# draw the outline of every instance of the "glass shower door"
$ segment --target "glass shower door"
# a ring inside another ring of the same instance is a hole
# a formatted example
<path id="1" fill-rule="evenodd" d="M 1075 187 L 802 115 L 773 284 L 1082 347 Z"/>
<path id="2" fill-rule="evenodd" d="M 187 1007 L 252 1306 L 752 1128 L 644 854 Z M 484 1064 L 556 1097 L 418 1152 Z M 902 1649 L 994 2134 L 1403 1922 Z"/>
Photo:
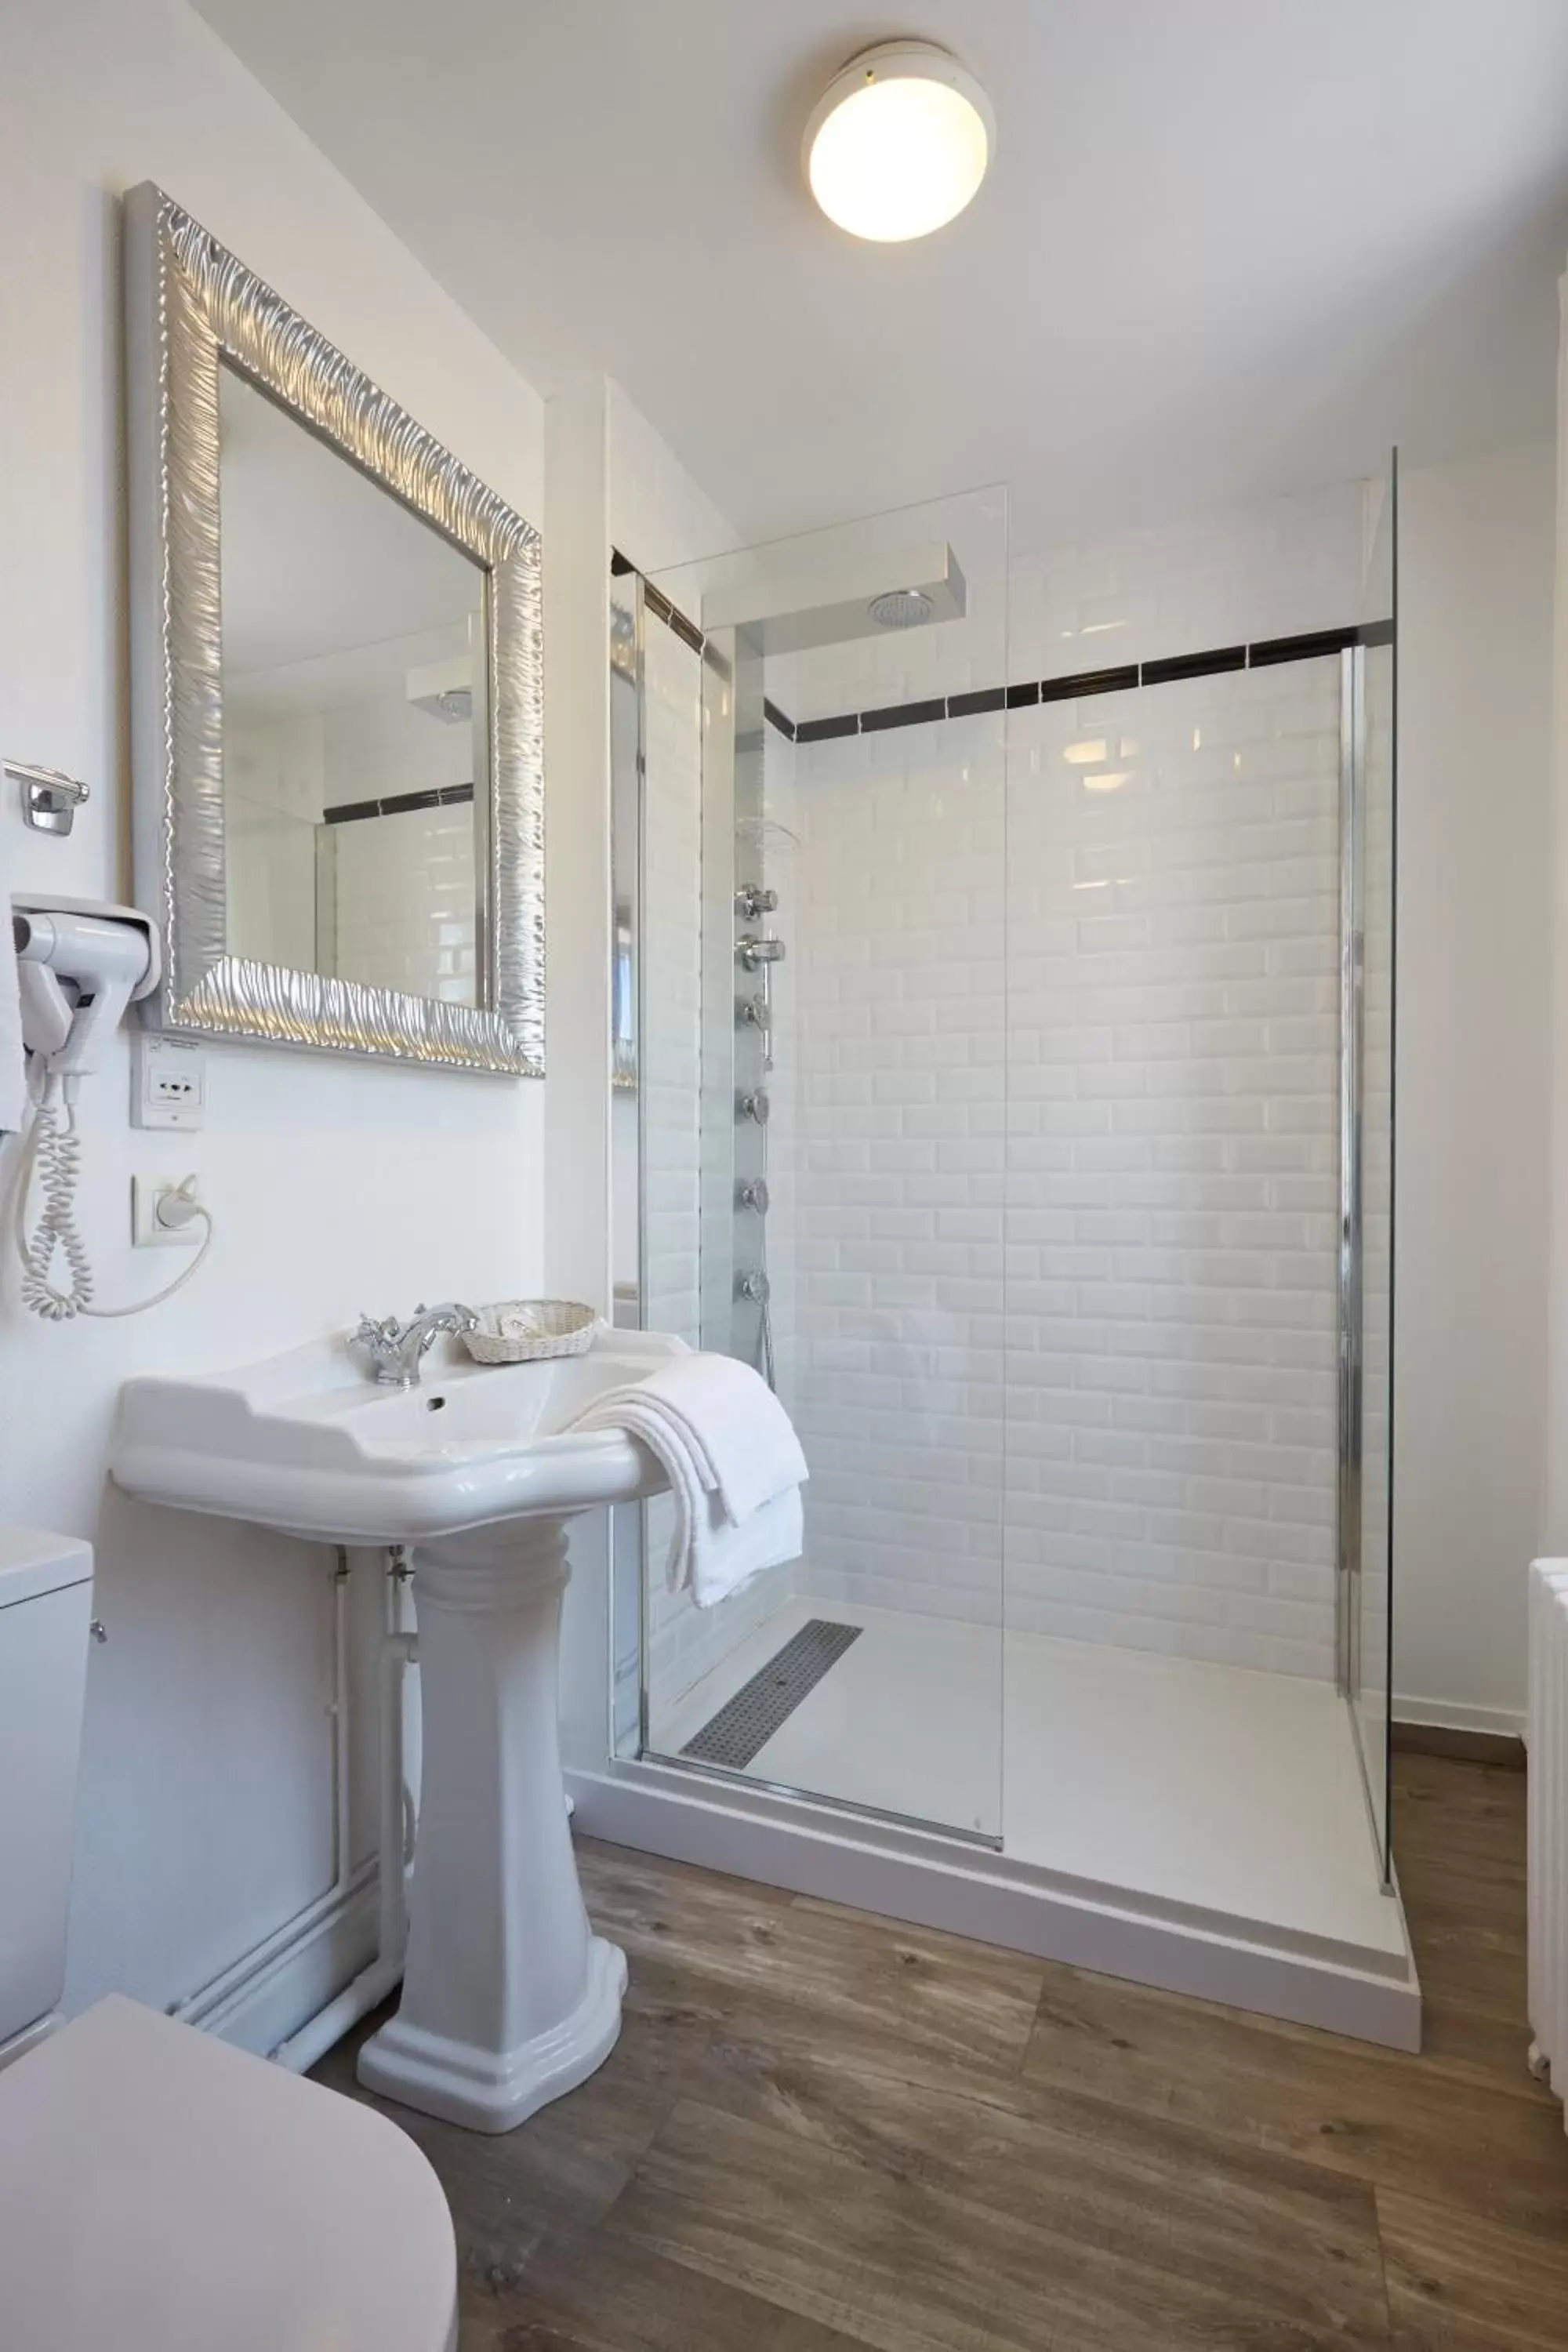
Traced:
<path id="1" fill-rule="evenodd" d="M 652 1523 L 644 1584 L 643 1753 L 990 1843 L 1002 1832 L 1002 1383 L 1007 592 L 1005 496 L 987 491 L 721 557 L 642 583 L 643 748 L 640 1073 L 644 1320 L 738 1356 L 772 1380 L 796 1423 L 809 1463 L 804 1554 L 709 1612 L 664 1589 L 664 1548 Z"/>
<path id="2" fill-rule="evenodd" d="M 1346 657 L 1352 673 L 1347 698 L 1343 862 L 1345 961 L 1342 984 L 1348 1066 L 1342 1147 L 1345 1277 L 1342 1293 L 1342 1675 L 1354 1719 L 1383 1875 L 1390 1878 L 1390 1744 L 1392 1652 L 1392 1495 L 1394 1286 L 1394 1059 L 1397 793 L 1397 453 L 1384 481 L 1367 486 L 1374 507 L 1360 646 Z"/>

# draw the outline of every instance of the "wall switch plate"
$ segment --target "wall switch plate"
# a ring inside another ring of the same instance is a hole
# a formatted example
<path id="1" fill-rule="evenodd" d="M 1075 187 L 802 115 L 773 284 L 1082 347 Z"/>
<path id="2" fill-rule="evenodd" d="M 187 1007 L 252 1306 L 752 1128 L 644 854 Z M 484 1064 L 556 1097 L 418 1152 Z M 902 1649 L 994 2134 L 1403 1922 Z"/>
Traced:
<path id="1" fill-rule="evenodd" d="M 163 1196 L 186 1190 L 188 1198 L 200 1200 L 198 1181 L 193 1176 L 132 1176 L 132 1246 L 197 1247 L 205 1238 L 208 1228 L 201 1217 L 194 1217 L 179 1227 L 165 1226 L 158 1220 L 158 1206 Z"/>
<path id="2" fill-rule="evenodd" d="M 133 1125 L 145 1129 L 196 1130 L 204 1126 L 206 1091 L 206 1055 L 201 1045 L 143 1030 L 132 1032 L 131 1117 Z"/>

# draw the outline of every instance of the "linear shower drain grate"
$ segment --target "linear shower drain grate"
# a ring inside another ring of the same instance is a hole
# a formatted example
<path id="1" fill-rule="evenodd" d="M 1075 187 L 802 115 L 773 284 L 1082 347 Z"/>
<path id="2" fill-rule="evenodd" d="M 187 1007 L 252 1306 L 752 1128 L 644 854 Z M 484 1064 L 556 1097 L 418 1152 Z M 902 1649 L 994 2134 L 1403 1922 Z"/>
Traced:
<path id="1" fill-rule="evenodd" d="M 736 1770 L 744 1769 L 864 1630 L 858 1626 L 815 1619 L 809 1621 L 732 1697 L 681 1750 L 684 1757 Z"/>

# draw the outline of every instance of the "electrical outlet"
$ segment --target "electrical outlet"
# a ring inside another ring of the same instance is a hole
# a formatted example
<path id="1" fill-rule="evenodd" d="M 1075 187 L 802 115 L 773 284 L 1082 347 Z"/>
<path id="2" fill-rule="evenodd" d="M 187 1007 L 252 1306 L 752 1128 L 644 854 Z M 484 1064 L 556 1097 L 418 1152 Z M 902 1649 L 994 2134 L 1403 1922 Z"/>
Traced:
<path id="1" fill-rule="evenodd" d="M 132 1032 L 131 1116 L 132 1124 L 144 1129 L 200 1129 L 205 1121 L 206 1060 L 203 1048 L 195 1044 L 143 1030 Z"/>
<path id="2" fill-rule="evenodd" d="M 164 1197 L 183 1193 L 186 1201 L 200 1202 L 198 1181 L 195 1176 L 132 1176 L 132 1241 L 135 1247 L 157 1246 L 190 1248 L 199 1246 L 208 1230 L 203 1219 L 195 1216 L 177 1227 L 160 1222 L 159 1206 Z"/>

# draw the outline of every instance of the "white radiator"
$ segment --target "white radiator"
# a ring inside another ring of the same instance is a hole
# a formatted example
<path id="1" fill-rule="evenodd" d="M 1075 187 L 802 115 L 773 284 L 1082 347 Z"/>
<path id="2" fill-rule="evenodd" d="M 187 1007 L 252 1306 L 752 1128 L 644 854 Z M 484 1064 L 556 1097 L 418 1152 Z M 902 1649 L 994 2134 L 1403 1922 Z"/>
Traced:
<path id="1" fill-rule="evenodd" d="M 1535 1560 L 1531 1570 L 1529 1611 L 1528 1809 L 1528 2011 L 1532 2037 L 1529 2063 L 1535 2075 L 1552 2072 L 1559 2095 L 1568 2099 L 1568 1559 Z"/>

